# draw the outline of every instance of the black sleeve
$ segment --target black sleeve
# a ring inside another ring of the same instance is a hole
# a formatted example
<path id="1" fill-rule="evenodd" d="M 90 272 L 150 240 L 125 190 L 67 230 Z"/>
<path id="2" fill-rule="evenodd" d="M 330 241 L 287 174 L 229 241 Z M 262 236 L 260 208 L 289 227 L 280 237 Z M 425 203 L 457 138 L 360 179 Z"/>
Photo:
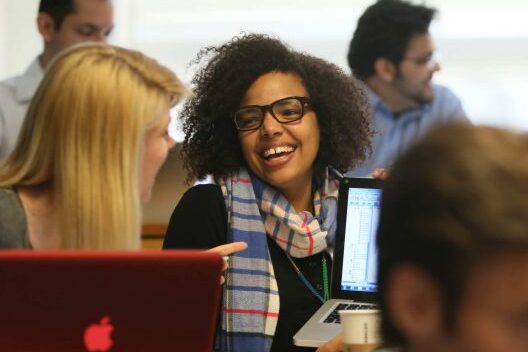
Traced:
<path id="1" fill-rule="evenodd" d="M 218 185 L 209 184 L 195 186 L 186 191 L 173 212 L 168 226 L 163 245 L 163 249 L 209 249 L 226 243 L 227 235 L 227 213 L 221 189 Z"/>

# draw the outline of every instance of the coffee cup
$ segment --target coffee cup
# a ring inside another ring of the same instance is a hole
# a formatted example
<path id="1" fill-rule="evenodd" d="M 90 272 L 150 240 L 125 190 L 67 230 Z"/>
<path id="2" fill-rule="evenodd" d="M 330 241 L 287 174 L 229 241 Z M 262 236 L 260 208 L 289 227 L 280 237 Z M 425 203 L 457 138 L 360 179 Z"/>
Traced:
<path id="1" fill-rule="evenodd" d="M 339 311 L 342 328 L 344 352 L 369 352 L 381 346 L 381 333 L 380 335 L 381 321 L 379 310 L 369 309 L 371 310 L 343 310 Z"/>

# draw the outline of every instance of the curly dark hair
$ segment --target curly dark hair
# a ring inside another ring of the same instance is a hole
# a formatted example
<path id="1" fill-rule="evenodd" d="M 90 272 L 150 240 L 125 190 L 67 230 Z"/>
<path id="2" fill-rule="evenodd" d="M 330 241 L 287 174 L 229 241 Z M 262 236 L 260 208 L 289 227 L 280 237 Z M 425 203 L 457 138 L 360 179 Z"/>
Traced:
<path id="1" fill-rule="evenodd" d="M 374 74 L 374 62 L 379 58 L 385 58 L 398 65 L 404 57 L 409 42 L 414 35 L 428 32 L 430 24 L 436 13 L 436 9 L 399 0 L 380 0 L 366 9 L 359 19 L 352 39 L 350 43 L 348 55 L 348 63 L 351 70 L 358 78 L 365 80 Z"/>
<path id="2" fill-rule="evenodd" d="M 247 164 L 243 157 L 233 117 L 249 87 L 258 77 L 270 72 L 294 73 L 300 77 L 310 97 L 311 103 L 317 116 L 321 134 L 319 150 L 314 167 L 314 177 L 320 180 L 326 167 L 330 165 L 343 172 L 358 164 L 370 152 L 371 122 L 371 112 L 367 98 L 359 82 L 334 65 L 312 56 L 294 51 L 279 40 L 260 34 L 245 34 L 217 47 L 209 47 L 202 49 L 194 63 L 201 63 L 205 57 L 209 58 L 208 62 L 199 69 L 192 82 L 194 94 L 184 105 L 180 118 L 185 134 L 182 150 L 183 157 L 189 180 L 196 178 L 201 179 L 210 174 L 217 176 L 225 175 Z"/>

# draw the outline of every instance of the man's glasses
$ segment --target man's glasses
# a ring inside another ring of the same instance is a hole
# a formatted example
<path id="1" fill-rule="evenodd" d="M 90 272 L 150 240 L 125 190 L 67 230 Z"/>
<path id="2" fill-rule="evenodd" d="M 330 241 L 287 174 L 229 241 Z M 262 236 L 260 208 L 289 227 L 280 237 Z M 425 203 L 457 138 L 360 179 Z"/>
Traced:
<path id="1" fill-rule="evenodd" d="M 304 116 L 305 110 L 309 105 L 310 99 L 307 97 L 289 97 L 278 100 L 268 105 L 252 105 L 244 106 L 237 110 L 234 116 L 234 120 L 237 130 L 244 131 L 256 130 L 262 126 L 266 112 L 269 111 L 274 118 L 279 122 L 283 124 L 291 123 L 299 120 Z"/>

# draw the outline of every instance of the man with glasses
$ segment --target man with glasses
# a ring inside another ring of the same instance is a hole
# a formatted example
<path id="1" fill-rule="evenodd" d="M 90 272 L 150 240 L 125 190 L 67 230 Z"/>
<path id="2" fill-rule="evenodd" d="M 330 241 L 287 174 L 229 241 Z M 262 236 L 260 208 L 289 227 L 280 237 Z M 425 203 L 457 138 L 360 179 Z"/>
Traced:
<path id="1" fill-rule="evenodd" d="M 373 109 L 375 134 L 373 140 L 371 157 L 358 167 L 350 171 L 348 175 L 365 176 L 370 174 L 377 168 L 390 168 L 393 161 L 417 139 L 423 135 L 435 125 L 451 121 L 468 121 L 460 100 L 447 88 L 432 83 L 432 76 L 441 68 L 435 56 L 434 44 L 429 32 L 429 26 L 436 12 L 435 9 L 399 0 L 379 0 L 368 8 L 359 19 L 354 35 L 350 43 L 348 62 L 353 74 L 364 82 Z"/>
<path id="2" fill-rule="evenodd" d="M 40 0 L 39 11 L 37 18 L 37 24 L 38 30 L 43 39 L 44 47 L 43 52 L 37 57 L 33 61 L 23 74 L 0 82 L 0 161 L 8 154 L 14 146 L 30 101 L 38 86 L 43 75 L 43 71 L 51 59 L 60 51 L 75 44 L 89 41 L 106 42 L 114 26 L 113 19 L 113 9 L 111 0 Z"/>

